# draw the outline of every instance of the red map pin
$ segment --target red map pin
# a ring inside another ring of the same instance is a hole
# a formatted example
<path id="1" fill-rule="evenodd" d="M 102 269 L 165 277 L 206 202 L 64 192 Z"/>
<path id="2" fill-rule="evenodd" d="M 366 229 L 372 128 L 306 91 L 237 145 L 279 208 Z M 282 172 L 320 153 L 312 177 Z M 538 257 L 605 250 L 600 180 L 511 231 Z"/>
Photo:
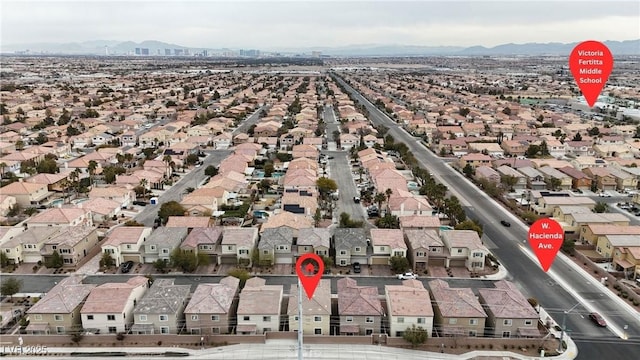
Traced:
<path id="1" fill-rule="evenodd" d="M 296 263 L 296 271 L 299 279 L 309 299 L 311 299 L 324 272 L 324 264 L 320 256 L 313 253 L 308 253 L 301 256 Z"/>
<path id="2" fill-rule="evenodd" d="M 569 65 L 571 72 L 589 107 L 593 107 L 606 83 L 613 68 L 613 58 L 611 52 L 603 43 L 596 41 L 585 41 L 577 45 L 572 51 L 569 58 Z"/>
<path id="3" fill-rule="evenodd" d="M 528 235 L 529 244 L 538 259 L 540 264 L 545 272 L 548 271 L 563 243 L 564 237 L 564 231 L 562 227 L 557 221 L 547 218 L 536 220 L 530 227 Z"/>

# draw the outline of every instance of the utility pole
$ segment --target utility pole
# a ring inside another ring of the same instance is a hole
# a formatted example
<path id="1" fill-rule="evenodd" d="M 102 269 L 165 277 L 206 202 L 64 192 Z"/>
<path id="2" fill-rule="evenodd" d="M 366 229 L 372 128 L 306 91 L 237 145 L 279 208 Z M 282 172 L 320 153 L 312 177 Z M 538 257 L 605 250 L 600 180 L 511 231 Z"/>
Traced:
<path id="1" fill-rule="evenodd" d="M 558 352 L 563 352 L 564 350 L 562 345 L 566 328 L 566 318 L 567 314 L 575 309 L 581 303 L 578 303 L 568 310 L 563 312 L 563 317 L 561 329 L 561 335 L 558 348 Z"/>
<path id="2" fill-rule="evenodd" d="M 303 360 L 302 348 L 303 350 L 303 337 L 302 314 L 302 285 L 300 280 L 298 277 L 298 360 Z"/>

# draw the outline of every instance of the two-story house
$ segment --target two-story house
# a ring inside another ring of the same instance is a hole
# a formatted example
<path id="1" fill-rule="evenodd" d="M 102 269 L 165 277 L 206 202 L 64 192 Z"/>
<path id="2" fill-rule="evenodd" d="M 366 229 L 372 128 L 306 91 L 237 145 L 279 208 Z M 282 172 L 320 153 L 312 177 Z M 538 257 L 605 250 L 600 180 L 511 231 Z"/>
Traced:
<path id="1" fill-rule="evenodd" d="M 198 284 L 189 301 L 184 311 L 187 331 L 192 334 L 205 335 L 228 334 L 232 331 L 232 319 L 234 318 L 237 305 L 236 298 L 238 294 L 240 279 L 228 276 L 220 280 L 218 284 Z"/>
<path id="2" fill-rule="evenodd" d="M 489 253 L 488 249 L 484 246 L 476 231 L 468 230 L 446 230 L 441 232 L 441 237 L 443 242 L 449 253 L 449 257 L 446 262 L 445 267 L 465 266 L 469 271 L 478 271 L 484 269 L 485 258 Z"/>
<path id="3" fill-rule="evenodd" d="M 444 251 L 444 245 L 436 230 L 428 229 L 406 229 L 403 231 L 408 246 L 407 257 L 411 264 L 412 269 L 417 272 L 423 271 L 427 269 L 429 265 L 435 261 L 435 265 L 443 266 L 446 257 Z"/>
<path id="4" fill-rule="evenodd" d="M 474 337 L 478 336 L 482 337 L 484 333 L 487 314 L 473 292 L 470 288 L 450 288 L 448 283 L 442 280 L 431 280 L 429 284 L 434 313 L 434 329 L 439 336 L 449 336 Z"/>
<path id="5" fill-rule="evenodd" d="M 194 228 L 186 237 L 180 245 L 180 249 L 184 251 L 193 252 L 197 255 L 206 254 L 210 260 L 210 264 L 217 264 L 220 251 L 220 243 L 222 236 L 222 227 L 205 227 L 201 228 Z"/>
<path id="6" fill-rule="evenodd" d="M 398 229 L 370 229 L 371 238 L 371 242 L 373 249 L 373 253 L 370 259 L 370 263 L 373 265 L 390 265 L 390 258 L 394 256 L 406 257 L 407 247 L 404 241 L 402 230 Z"/>
<path id="7" fill-rule="evenodd" d="M 46 241 L 41 249 L 42 259 L 44 264 L 52 257 L 55 251 L 62 256 L 63 266 L 77 266 L 92 250 L 94 246 L 98 245 L 98 237 L 96 228 L 87 226 L 72 226 L 66 228 L 56 235 Z"/>
<path id="8" fill-rule="evenodd" d="M 262 232 L 260 240 L 258 244 L 259 258 L 260 263 L 269 265 L 278 264 L 291 264 L 293 260 L 292 248 L 293 244 L 293 232 L 291 228 L 282 226 L 277 228 L 270 228 L 266 229 Z"/>
<path id="9" fill-rule="evenodd" d="M 144 248 L 143 263 L 152 263 L 159 259 L 169 262 L 172 251 L 178 247 L 186 237 L 188 232 L 186 227 L 160 227 L 153 231 L 144 244 Z"/>
<path id="10" fill-rule="evenodd" d="M 320 256 L 329 256 L 331 236 L 331 231 L 327 228 L 317 228 L 306 228 L 300 229 L 296 243 L 298 256 L 307 253 L 314 253 Z"/>
<path id="11" fill-rule="evenodd" d="M 93 289 L 87 298 L 81 311 L 82 323 L 82 327 L 88 331 L 93 333 L 112 334 L 128 332 L 133 321 L 133 311 L 134 307 L 148 289 L 148 278 L 141 276 L 135 276 L 122 283 L 106 283 L 98 286 Z"/>
<path id="12" fill-rule="evenodd" d="M 358 286 L 356 280 L 348 278 L 342 278 L 337 281 L 338 293 L 338 313 L 340 320 L 340 335 L 370 335 L 381 332 L 382 317 L 385 312 L 381 303 L 377 287 L 373 286 Z"/>
<path id="13" fill-rule="evenodd" d="M 427 291 L 421 281 L 416 280 L 405 280 L 402 285 L 385 285 L 385 297 L 388 310 L 389 330 L 389 335 L 397 337 L 402 337 L 405 331 L 413 325 L 417 327 L 422 327 L 430 337 L 433 330 L 433 324 L 434 314 L 428 291 Z"/>
<path id="14" fill-rule="evenodd" d="M 63 229 L 62 227 L 35 227 L 27 229 L 22 232 L 15 235 L 0 245 L 0 249 L 5 255 L 9 263 L 18 264 L 25 262 L 28 263 L 36 263 L 42 260 L 41 250 L 46 242 L 52 238 L 56 237 Z"/>
<path id="15" fill-rule="evenodd" d="M 339 266 L 349 266 L 353 263 L 357 262 L 361 264 L 368 264 L 369 262 L 367 253 L 368 243 L 366 234 L 364 229 L 360 228 L 337 228 L 334 232 L 333 246 L 335 250 L 335 264 Z"/>
<path id="16" fill-rule="evenodd" d="M 283 285 L 266 285 L 266 280 L 256 277 L 246 280 L 245 286 L 240 294 L 237 312 L 237 326 L 236 333 L 242 335 L 261 334 L 272 331 L 276 332 L 280 330 L 280 314 L 283 297 Z"/>
<path id="17" fill-rule="evenodd" d="M 117 227 L 110 232 L 101 246 L 103 253 L 109 253 L 115 261 L 115 265 L 118 266 L 124 262 L 131 261 L 138 263 L 142 263 L 143 255 L 143 245 L 146 240 L 151 234 L 153 228 L 147 227 Z"/>
<path id="18" fill-rule="evenodd" d="M 251 257 L 258 241 L 258 228 L 229 227 L 224 227 L 221 242 L 221 250 L 219 263 L 224 264 L 233 264 L 247 266 L 251 266 Z"/>
<path id="19" fill-rule="evenodd" d="M 176 334 L 184 322 L 184 316 L 183 312 L 190 294 L 191 285 L 174 285 L 174 279 L 156 279 L 144 296 L 136 305 L 133 312 L 134 319 L 134 323 L 130 330 L 134 334 Z"/>
<path id="20" fill-rule="evenodd" d="M 478 289 L 479 297 L 480 302 L 483 306 L 487 315 L 486 323 L 485 336 L 489 336 L 505 338 L 516 337 L 520 338 L 525 337 L 539 338 L 541 335 L 538 329 L 539 315 L 523 295 L 512 282 L 502 280 L 495 283 L 495 288 L 486 288 Z"/>
<path id="21" fill-rule="evenodd" d="M 302 326 L 303 334 L 308 335 L 330 335 L 331 303 L 331 280 L 327 279 L 321 279 L 311 299 L 309 299 L 304 291 L 302 291 L 302 306 L 303 310 L 302 319 Z M 298 301 L 299 289 L 296 283 L 291 286 L 287 312 L 289 323 L 289 331 L 299 331 L 300 327 L 298 315 Z"/>
<path id="22" fill-rule="evenodd" d="M 29 317 L 30 322 L 26 329 L 27 333 L 35 335 L 58 334 L 64 334 L 71 333 L 77 330 L 81 327 L 81 319 L 80 312 L 85 300 L 90 293 L 96 286 L 95 284 L 82 284 L 82 277 L 74 276 L 70 276 L 62 279 L 26 312 Z"/>

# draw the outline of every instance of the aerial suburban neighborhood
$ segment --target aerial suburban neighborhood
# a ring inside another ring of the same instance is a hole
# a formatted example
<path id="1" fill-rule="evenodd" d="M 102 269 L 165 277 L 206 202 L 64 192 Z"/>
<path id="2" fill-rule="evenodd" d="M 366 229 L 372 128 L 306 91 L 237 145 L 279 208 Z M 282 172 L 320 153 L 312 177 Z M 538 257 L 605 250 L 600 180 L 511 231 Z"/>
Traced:
<path id="1" fill-rule="evenodd" d="M 136 54 L 126 57 L 2 56 L 1 77 L 0 169 L 0 258 L 2 262 L 2 338 L 39 339 L 37 343 L 53 346 L 171 346 L 199 348 L 296 338 L 298 330 L 313 341 L 408 347 L 455 354 L 475 350 L 505 350 L 529 356 L 559 354 L 594 336 L 638 337 L 640 326 L 628 320 L 640 307 L 640 126 L 637 59 L 622 60 L 595 109 L 581 101 L 561 61 L 554 58 L 460 58 L 438 57 L 382 60 L 314 57 L 277 61 L 266 56 L 253 66 L 241 57 L 220 61 L 184 58 L 153 58 Z M 618 300 L 599 304 L 574 311 L 558 291 L 561 281 L 545 274 L 524 254 L 526 227 L 542 217 L 556 220 L 565 232 L 560 265 L 577 269 L 566 281 L 607 293 Z M 295 261 L 308 252 L 321 256 L 326 270 L 312 298 L 302 298 L 303 316 L 299 319 Z M 598 314 L 613 325 L 589 322 Z"/>

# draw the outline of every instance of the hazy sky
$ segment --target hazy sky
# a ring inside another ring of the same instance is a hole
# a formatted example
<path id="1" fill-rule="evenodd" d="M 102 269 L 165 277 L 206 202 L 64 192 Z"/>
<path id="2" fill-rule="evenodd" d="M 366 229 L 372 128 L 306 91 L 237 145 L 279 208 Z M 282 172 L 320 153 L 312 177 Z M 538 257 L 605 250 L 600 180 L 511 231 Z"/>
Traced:
<path id="1" fill-rule="evenodd" d="M 124 1 L 120 0 L 100 1 L 44 1 L 0 0 L 1 43 L 6 44 L 45 42 L 76 42 L 92 40 L 111 40 L 132 41 L 155 40 L 193 47 L 218 48 L 222 47 L 271 49 L 278 48 L 351 45 L 356 44 L 396 44 L 438 46 L 444 45 L 463 46 L 479 45 L 492 46 L 504 43 L 547 42 L 573 42 L 587 40 L 627 40 L 640 38 L 640 1 L 537 1 L 533 0 L 489 1 L 325 1 L 217 1 L 213 0 L 201 1 L 190 0 L 178 1 Z"/>

